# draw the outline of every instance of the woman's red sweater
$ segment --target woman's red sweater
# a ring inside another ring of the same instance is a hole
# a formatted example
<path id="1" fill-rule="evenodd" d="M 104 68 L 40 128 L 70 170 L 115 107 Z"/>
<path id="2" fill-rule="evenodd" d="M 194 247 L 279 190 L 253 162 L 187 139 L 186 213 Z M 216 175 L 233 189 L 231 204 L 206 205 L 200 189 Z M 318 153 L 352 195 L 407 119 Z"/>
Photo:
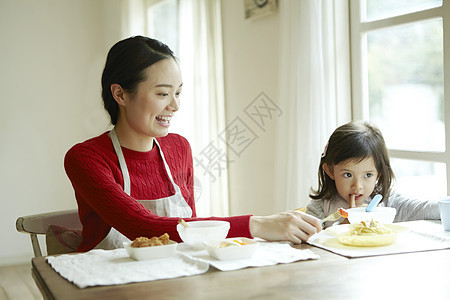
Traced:
<path id="1" fill-rule="evenodd" d="M 127 237 L 132 240 L 140 236 L 152 237 L 168 233 L 172 240 L 181 241 L 176 229 L 178 218 L 161 217 L 153 214 L 135 200 L 153 200 L 173 195 L 175 191 L 166 173 L 162 159 L 156 146 L 148 152 L 139 152 L 122 147 L 123 152 L 130 176 L 131 184 L 131 197 L 123 191 L 123 179 L 117 156 L 115 152 L 110 138 L 107 132 L 99 136 L 73 146 L 66 154 L 64 164 L 66 172 L 74 188 L 80 220 L 83 226 L 82 234 L 83 240 L 77 251 L 87 251 L 92 249 L 105 238 L 112 226 Z M 185 218 L 186 221 L 194 220 L 224 220 L 229 221 L 231 226 L 228 236 L 233 237 L 239 236 L 250 237 L 249 226 L 250 215 L 226 217 L 196 218 L 195 203 L 193 185 L 193 162 L 191 149 L 187 140 L 179 135 L 175 134 L 169 134 L 165 137 L 157 138 L 175 181 L 180 188 L 184 198 L 193 211 L 193 219 Z"/>

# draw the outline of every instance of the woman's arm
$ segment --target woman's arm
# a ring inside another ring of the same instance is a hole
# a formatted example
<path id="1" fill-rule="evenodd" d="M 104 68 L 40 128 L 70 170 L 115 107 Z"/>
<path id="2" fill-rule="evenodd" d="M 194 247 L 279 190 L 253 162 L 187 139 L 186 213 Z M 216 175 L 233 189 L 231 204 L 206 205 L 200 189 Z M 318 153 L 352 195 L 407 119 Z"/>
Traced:
<path id="1" fill-rule="evenodd" d="M 267 240 L 276 241 L 289 241 L 299 245 L 302 241 L 306 241 L 314 234 L 321 231 L 322 226 L 320 220 L 311 215 L 298 211 L 288 211 L 283 213 L 267 216 L 252 216 L 250 219 L 250 231 L 253 237 L 259 237 Z"/>

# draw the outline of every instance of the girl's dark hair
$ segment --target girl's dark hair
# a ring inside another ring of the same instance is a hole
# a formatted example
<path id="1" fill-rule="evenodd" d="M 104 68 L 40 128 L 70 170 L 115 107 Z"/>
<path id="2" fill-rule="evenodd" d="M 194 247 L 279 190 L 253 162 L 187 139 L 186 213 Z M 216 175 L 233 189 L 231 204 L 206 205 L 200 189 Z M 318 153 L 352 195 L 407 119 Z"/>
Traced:
<path id="1" fill-rule="evenodd" d="M 105 108 L 109 114 L 113 125 L 116 125 L 119 111 L 119 107 L 112 94 L 110 88 L 112 84 L 118 84 L 128 93 L 133 94 L 136 90 L 138 84 L 146 79 L 145 70 L 146 68 L 163 59 L 170 58 L 175 58 L 174 54 L 168 46 L 157 40 L 141 36 L 134 36 L 120 41 L 113 46 L 108 53 L 101 80 L 102 86 L 102 97 Z"/>
<path id="2" fill-rule="evenodd" d="M 323 165 L 325 164 L 333 166 L 348 160 L 356 160 L 361 161 L 367 158 L 372 157 L 374 161 L 379 177 L 372 195 L 379 194 L 383 195 L 383 200 L 389 196 L 394 178 L 394 174 L 390 165 L 390 161 L 386 145 L 384 139 L 380 130 L 374 126 L 366 122 L 359 122 L 357 121 L 348 123 L 337 128 L 330 137 L 321 159 L 318 174 L 318 187 L 317 191 L 313 190 L 310 196 L 313 199 L 329 199 L 338 193 L 334 181 L 324 172 Z"/>

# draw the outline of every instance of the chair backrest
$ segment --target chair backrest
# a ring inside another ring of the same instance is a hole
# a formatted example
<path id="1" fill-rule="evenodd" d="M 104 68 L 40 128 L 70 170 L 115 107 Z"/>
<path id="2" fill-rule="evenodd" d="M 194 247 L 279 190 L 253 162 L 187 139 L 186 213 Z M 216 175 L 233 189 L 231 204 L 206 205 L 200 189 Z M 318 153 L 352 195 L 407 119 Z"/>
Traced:
<path id="1" fill-rule="evenodd" d="M 71 210 L 68 210 L 44 213 L 20 217 L 16 220 L 16 229 L 20 232 L 29 234 L 31 239 L 33 250 L 35 257 L 42 256 L 42 253 L 37 236 L 38 234 L 45 235 L 50 225 L 55 225 L 74 230 L 81 230 L 82 226 L 78 216 L 78 212 L 75 208 Z"/>

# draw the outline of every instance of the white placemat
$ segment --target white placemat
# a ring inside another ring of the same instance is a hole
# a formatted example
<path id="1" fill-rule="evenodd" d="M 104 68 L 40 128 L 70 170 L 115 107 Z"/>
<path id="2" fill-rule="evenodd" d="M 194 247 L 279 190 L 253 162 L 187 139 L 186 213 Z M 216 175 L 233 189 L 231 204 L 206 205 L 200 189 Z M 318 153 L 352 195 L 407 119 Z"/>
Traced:
<path id="1" fill-rule="evenodd" d="M 361 257 L 402 253 L 424 251 L 450 248 L 450 232 L 444 231 L 442 225 L 436 222 L 422 221 L 416 221 L 396 223 L 394 224 L 406 227 L 408 229 L 398 233 L 397 238 L 393 244 L 385 246 L 373 247 L 361 247 L 347 246 L 340 243 L 335 236 L 330 234 L 325 230 L 314 236 L 307 243 L 322 248 L 343 256 L 350 257 Z"/>
<path id="2" fill-rule="evenodd" d="M 195 275 L 205 273 L 212 266 L 223 271 L 235 270 L 250 267 L 268 266 L 283 263 L 289 263 L 301 260 L 316 259 L 320 257 L 309 250 L 296 249 L 285 243 L 275 243 L 261 242 L 253 257 L 249 259 L 224 261 L 215 260 L 208 255 L 206 250 L 193 251 L 184 244 L 180 244 L 176 256 L 162 259 L 142 261 L 136 261 L 130 258 L 124 249 L 106 250 L 92 250 L 85 253 L 47 257 L 47 261 L 60 275 L 80 288 L 99 285 L 112 285 L 172 278 Z"/>

